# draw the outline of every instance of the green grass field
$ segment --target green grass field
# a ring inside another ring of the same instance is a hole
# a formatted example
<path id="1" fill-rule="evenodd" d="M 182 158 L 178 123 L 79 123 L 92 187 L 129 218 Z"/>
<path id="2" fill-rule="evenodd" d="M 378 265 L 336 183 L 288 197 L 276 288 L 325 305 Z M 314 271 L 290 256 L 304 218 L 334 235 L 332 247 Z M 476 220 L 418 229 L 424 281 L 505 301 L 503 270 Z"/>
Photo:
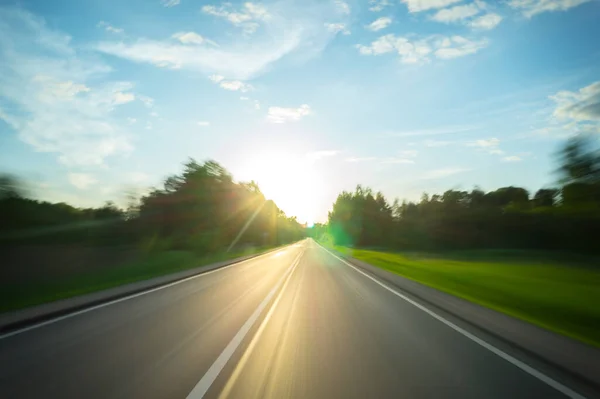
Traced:
<path id="1" fill-rule="evenodd" d="M 334 247 L 337 251 L 440 290 L 522 319 L 600 348 L 600 268 L 594 263 L 598 259 L 588 259 L 587 268 L 582 256 L 569 263 L 567 256 L 525 251 L 467 251 L 444 254 L 394 253 L 338 247 Z"/>
<path id="2" fill-rule="evenodd" d="M 0 313 L 58 300 L 102 290 L 125 284 L 174 273 L 208 264 L 266 251 L 269 248 L 259 247 L 236 252 L 215 254 L 211 256 L 201 257 L 189 251 L 165 251 L 146 255 L 145 257 L 134 262 L 128 263 L 103 271 L 96 271 L 79 275 L 71 279 L 51 280 L 40 284 L 10 285 L 0 287 Z"/>

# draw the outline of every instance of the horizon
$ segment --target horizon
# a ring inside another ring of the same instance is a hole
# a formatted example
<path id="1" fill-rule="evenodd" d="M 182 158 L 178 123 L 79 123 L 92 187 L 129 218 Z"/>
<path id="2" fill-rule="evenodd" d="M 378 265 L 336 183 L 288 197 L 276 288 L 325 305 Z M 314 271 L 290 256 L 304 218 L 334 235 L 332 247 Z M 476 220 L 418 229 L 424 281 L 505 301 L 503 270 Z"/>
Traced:
<path id="1" fill-rule="evenodd" d="M 256 181 L 267 199 L 271 199 L 289 216 L 296 216 L 301 223 L 325 222 L 338 193 L 360 184 L 382 192 L 390 202 L 393 198 L 416 200 L 424 193 L 440 194 L 449 189 L 473 189 L 476 185 L 487 191 L 506 186 L 520 186 L 532 191 L 556 184 L 554 153 L 567 137 L 579 133 L 600 134 L 600 48 L 593 37 L 600 37 L 600 1 L 514 0 L 507 2 L 402 0 L 243 2 L 222 3 L 169 0 L 120 2 L 24 1 L 0 7 L 0 145 L 3 149 L 0 170 L 26 179 L 38 198 L 80 206 L 98 206 L 108 199 L 122 204 L 124 191 L 144 192 L 180 170 L 189 156 L 199 161 L 214 159 L 230 171 L 236 181 Z"/>

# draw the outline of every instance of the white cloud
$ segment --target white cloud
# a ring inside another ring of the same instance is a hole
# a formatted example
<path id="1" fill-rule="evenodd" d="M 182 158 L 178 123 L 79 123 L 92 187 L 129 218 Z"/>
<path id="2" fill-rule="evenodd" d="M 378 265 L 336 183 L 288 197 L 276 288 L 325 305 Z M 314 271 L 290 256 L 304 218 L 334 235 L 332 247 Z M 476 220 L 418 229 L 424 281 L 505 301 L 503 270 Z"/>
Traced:
<path id="1" fill-rule="evenodd" d="M 418 150 L 402 150 L 404 151 L 400 151 L 400 154 L 405 157 L 412 158 L 417 157 L 418 153 Z"/>
<path id="2" fill-rule="evenodd" d="M 474 54 L 480 50 L 488 46 L 488 40 L 484 38 L 480 40 L 472 40 L 459 36 L 451 36 L 438 41 L 437 46 L 439 47 L 435 52 L 435 56 L 440 59 L 451 59 L 461 57 L 472 54 Z"/>
<path id="3" fill-rule="evenodd" d="M 246 34 L 253 34 L 260 26 L 259 21 L 264 21 L 269 19 L 270 15 L 266 8 L 262 5 L 249 2 L 245 2 L 240 11 L 233 11 L 231 3 L 224 3 L 219 7 L 208 5 L 202 7 L 202 11 L 207 14 L 226 19 L 229 22 L 235 26 L 242 28 Z"/>
<path id="4" fill-rule="evenodd" d="M 503 161 L 508 162 L 517 162 L 522 160 L 523 159 L 518 156 L 507 156 L 503 158 Z"/>
<path id="5" fill-rule="evenodd" d="M 335 2 L 334 2 L 339 12 L 343 14 L 350 14 L 351 10 L 349 5 L 347 2 L 340 0 L 335 0 Z"/>
<path id="6" fill-rule="evenodd" d="M 283 123 L 297 121 L 311 113 L 310 105 L 304 104 L 297 108 L 271 107 L 269 107 L 268 111 L 267 120 L 273 123 Z"/>
<path id="7" fill-rule="evenodd" d="M 392 22 L 392 19 L 389 17 L 380 17 L 367 26 L 367 30 L 368 29 L 372 31 L 378 31 L 384 29 L 389 26 Z"/>
<path id="8" fill-rule="evenodd" d="M 447 167 L 449 168 L 444 168 L 432 170 L 429 171 L 420 176 L 421 179 L 437 179 L 451 176 L 457 174 L 465 172 L 470 170 L 470 169 L 458 167 Z"/>
<path id="9" fill-rule="evenodd" d="M 378 158 L 374 157 L 350 157 L 345 159 L 346 162 L 350 162 L 352 163 L 359 162 L 363 162 L 375 160 Z"/>
<path id="10" fill-rule="evenodd" d="M 600 80 L 582 88 L 575 92 L 569 91 L 561 91 L 549 98 L 556 102 L 557 106 L 552 115 L 561 120 L 570 119 L 577 121 L 600 121 Z"/>
<path id="11" fill-rule="evenodd" d="M 302 63 L 319 54 L 334 37 L 328 31 L 325 24 L 335 18 L 335 22 L 346 23 L 347 17 L 338 14 L 330 2 L 319 0 L 298 0 L 294 1 L 273 3 L 268 10 L 247 2 L 237 11 L 228 6 L 206 6 L 209 13 L 216 13 L 227 21 L 232 20 L 236 23 L 258 21 L 263 28 L 261 34 L 249 36 L 240 32 L 226 33 L 219 45 L 195 45 L 185 44 L 170 37 L 163 40 L 127 37 L 122 40 L 105 40 L 90 46 L 94 50 L 138 63 L 148 63 L 160 68 L 188 70 L 208 75 L 217 74 L 236 80 L 248 80 L 271 68 L 277 62 L 288 56 L 295 63 Z M 241 15 L 249 15 L 254 19 L 250 21 Z M 205 37 L 205 43 L 210 43 Z"/>
<path id="12" fill-rule="evenodd" d="M 435 140 L 425 140 L 423 144 L 427 147 L 441 147 L 446 146 L 451 144 L 453 143 L 449 141 Z"/>
<path id="13" fill-rule="evenodd" d="M 433 9 L 443 8 L 455 3 L 462 1 L 463 0 L 400 0 L 406 4 L 410 12 L 418 12 Z"/>
<path id="14" fill-rule="evenodd" d="M 335 33 L 333 34 L 341 33 L 345 35 L 349 35 L 352 33 L 346 28 L 346 24 L 342 23 L 325 23 L 324 25 L 326 29 L 330 32 Z"/>
<path id="15" fill-rule="evenodd" d="M 467 25 L 474 29 L 489 30 L 494 28 L 502 21 L 503 17 L 495 13 L 489 13 L 482 16 L 476 18 L 472 20 Z"/>
<path id="16" fill-rule="evenodd" d="M 260 110 L 261 106 L 260 107 L 260 102 L 258 100 L 254 100 L 254 107 L 256 110 Z"/>
<path id="17" fill-rule="evenodd" d="M 128 124 L 131 125 L 136 123 L 137 121 L 137 119 L 132 117 L 128 117 L 127 120 Z"/>
<path id="18" fill-rule="evenodd" d="M 199 121 L 198 120 L 197 125 L 201 127 L 206 127 L 210 126 L 210 122 L 208 121 Z"/>
<path id="19" fill-rule="evenodd" d="M 449 23 L 461 21 L 476 15 L 480 10 L 478 6 L 474 2 L 466 5 L 460 5 L 445 9 L 439 10 L 430 18 L 438 22 Z"/>
<path id="20" fill-rule="evenodd" d="M 180 0 L 161 0 L 161 4 L 165 7 L 171 7 L 176 6 L 180 4 Z"/>
<path id="21" fill-rule="evenodd" d="M 244 101 L 248 101 L 249 99 L 250 98 L 246 96 L 242 96 L 241 95 L 240 100 Z"/>
<path id="22" fill-rule="evenodd" d="M 235 80 L 224 80 L 224 77 L 219 75 L 212 75 L 209 79 L 218 84 L 222 88 L 226 90 L 234 91 L 247 92 L 252 90 L 255 88 L 250 84 L 248 84 L 241 81 Z"/>
<path id="23" fill-rule="evenodd" d="M 139 100 L 148 108 L 152 108 L 154 104 L 154 99 L 150 97 L 142 95 L 138 95 L 137 98 Z"/>
<path id="24" fill-rule="evenodd" d="M 106 31 L 117 34 L 120 34 L 124 32 L 124 29 L 115 27 L 104 21 L 100 21 L 97 25 L 97 27 L 100 27 L 105 29 Z"/>
<path id="25" fill-rule="evenodd" d="M 80 190 L 84 190 L 97 183 L 97 181 L 92 175 L 83 173 L 68 173 L 68 179 L 71 184 Z"/>
<path id="26" fill-rule="evenodd" d="M 206 40 L 200 35 L 194 32 L 178 32 L 174 34 L 171 36 L 184 44 L 192 44 L 199 45 L 204 44 Z"/>
<path id="27" fill-rule="evenodd" d="M 74 97 L 81 93 L 85 93 L 90 91 L 90 88 L 82 84 L 75 83 L 72 81 L 65 81 L 61 82 L 54 78 L 46 75 L 34 75 L 31 81 L 39 90 L 38 95 L 38 99 L 46 103 L 50 103 L 56 101 L 72 101 Z"/>
<path id="28" fill-rule="evenodd" d="M 597 81 L 576 91 L 569 91 L 563 90 L 549 97 L 552 100 L 557 104 L 552 114 L 554 125 L 562 122 L 562 126 L 552 126 L 541 129 L 538 129 L 538 133 L 542 133 L 546 135 L 550 133 L 558 137 L 564 137 L 569 134 L 595 134 L 600 133 L 600 81 Z"/>
<path id="29" fill-rule="evenodd" d="M 83 165 L 102 165 L 106 158 L 131 151 L 130 133 L 124 120 L 116 120 L 111 113 L 116 105 L 115 93 L 131 91 L 132 85 L 126 82 L 111 82 L 104 79 L 112 69 L 95 58 L 87 58 L 85 53 L 81 54 L 70 46 L 70 37 L 60 32 L 49 29 L 43 20 L 19 8 L 3 8 L 0 17 L 0 57 L 3 61 L 0 65 L 0 101 L 11 104 L 10 111 L 4 110 L 5 117 L 20 139 L 36 151 L 56 154 L 58 161 L 68 166 Z"/>
<path id="30" fill-rule="evenodd" d="M 135 95 L 132 93 L 126 92 L 122 92 L 118 91 L 113 94 L 113 100 L 115 104 L 123 104 L 135 100 Z"/>
<path id="31" fill-rule="evenodd" d="M 225 79 L 225 77 L 221 75 L 215 74 L 209 76 L 209 79 L 215 83 L 219 83 Z"/>
<path id="32" fill-rule="evenodd" d="M 397 37 L 393 34 L 388 34 L 376 39 L 370 46 L 356 45 L 362 55 L 379 55 L 394 52 L 398 54 L 402 63 L 421 63 L 429 61 L 428 55 L 431 53 L 432 49 L 426 40 L 419 40 L 412 42 L 408 38 L 402 37 Z"/>
<path id="33" fill-rule="evenodd" d="M 332 157 L 338 155 L 340 151 L 336 150 L 319 150 L 321 151 L 316 151 L 310 152 L 306 154 L 306 158 L 311 162 L 315 162 L 324 158 Z"/>
<path id="34" fill-rule="evenodd" d="M 395 132 L 388 133 L 384 136 L 389 137 L 402 137 L 425 136 L 432 136 L 450 134 L 458 133 L 475 130 L 479 127 L 466 125 L 461 126 L 459 125 L 457 126 L 451 126 L 428 129 L 414 130 Z"/>
<path id="35" fill-rule="evenodd" d="M 520 10 L 528 19 L 535 15 L 544 12 L 565 11 L 569 9 L 591 1 L 593 0 L 511 0 L 507 2 L 511 8 Z"/>
<path id="36" fill-rule="evenodd" d="M 146 174 L 142 172 L 132 172 L 128 174 L 128 177 L 130 181 L 137 184 L 146 182 L 149 180 L 149 176 Z"/>
<path id="37" fill-rule="evenodd" d="M 426 38 L 414 40 L 404 37 L 398 37 L 393 34 L 388 34 L 378 38 L 368 46 L 360 45 L 356 46 L 361 54 L 366 55 L 379 55 L 389 53 L 397 53 L 400 57 L 401 63 L 422 63 L 429 62 L 431 52 L 436 57 L 440 59 L 446 59 L 455 58 L 475 53 L 488 45 L 487 39 L 482 39 L 478 41 L 470 40 L 461 36 L 442 37 L 436 36 L 431 36 Z"/>
<path id="38" fill-rule="evenodd" d="M 497 147 L 499 145 L 500 141 L 499 139 L 495 138 L 492 138 L 488 139 L 480 139 L 467 144 L 468 146 L 472 146 L 476 147 L 485 148 Z"/>
<path id="39" fill-rule="evenodd" d="M 382 164 L 414 164 L 415 162 L 414 160 L 405 158 L 386 158 L 381 161 Z"/>
<path id="40" fill-rule="evenodd" d="M 384 8 L 393 5 L 388 1 L 390 0 L 369 0 L 369 4 L 370 4 L 369 10 L 373 12 L 379 12 L 383 10 Z"/>
<path id="41" fill-rule="evenodd" d="M 467 143 L 467 146 L 477 147 L 481 150 L 493 155 L 503 155 L 504 151 L 499 148 L 500 140 L 496 138 L 491 138 L 489 139 L 481 139 L 477 140 Z"/>

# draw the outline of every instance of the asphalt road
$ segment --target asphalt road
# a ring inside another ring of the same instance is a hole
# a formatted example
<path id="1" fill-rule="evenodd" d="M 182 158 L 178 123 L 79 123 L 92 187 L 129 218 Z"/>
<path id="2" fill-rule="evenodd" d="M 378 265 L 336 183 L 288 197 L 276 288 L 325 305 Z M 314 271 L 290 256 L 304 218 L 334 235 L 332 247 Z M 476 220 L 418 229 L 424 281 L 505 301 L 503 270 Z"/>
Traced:
<path id="1" fill-rule="evenodd" d="M 205 274 L 189 280 L 0 339 L 0 398 L 56 397 L 61 398 L 444 398 L 551 398 L 578 397 L 567 386 L 535 368 L 528 369 L 520 360 L 493 353 L 496 347 L 462 332 L 395 294 L 338 259 L 309 240 L 250 261 Z"/>

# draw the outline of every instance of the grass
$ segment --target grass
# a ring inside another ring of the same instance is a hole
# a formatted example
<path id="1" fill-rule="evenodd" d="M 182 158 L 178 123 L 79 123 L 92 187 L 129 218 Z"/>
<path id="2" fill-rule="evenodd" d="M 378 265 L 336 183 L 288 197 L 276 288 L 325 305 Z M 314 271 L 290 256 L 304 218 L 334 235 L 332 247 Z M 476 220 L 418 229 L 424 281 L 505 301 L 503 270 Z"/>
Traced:
<path id="1" fill-rule="evenodd" d="M 217 262 L 266 251 L 268 247 L 258 247 L 236 252 L 215 254 L 210 256 L 200 257 L 192 252 L 186 251 L 165 251 L 147 255 L 141 259 L 105 270 L 97 271 L 79 275 L 70 279 L 63 279 L 59 281 L 50 281 L 39 284 L 13 285 L 0 287 L 0 313 L 85 294 L 139 281 L 174 273 Z"/>
<path id="2" fill-rule="evenodd" d="M 338 247 L 334 247 L 337 251 L 440 290 L 510 315 L 600 348 L 600 269 L 594 258 L 585 265 L 581 256 L 571 263 L 566 256 L 556 256 L 546 253 L 522 251 L 461 251 L 444 254 L 396 253 Z"/>

